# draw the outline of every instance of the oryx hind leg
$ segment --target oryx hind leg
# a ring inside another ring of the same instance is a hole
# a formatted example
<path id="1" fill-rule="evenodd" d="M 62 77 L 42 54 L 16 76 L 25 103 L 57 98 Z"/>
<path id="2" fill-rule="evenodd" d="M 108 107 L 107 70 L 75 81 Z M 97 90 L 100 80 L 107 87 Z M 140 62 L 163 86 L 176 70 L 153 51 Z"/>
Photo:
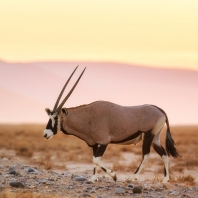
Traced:
<path id="1" fill-rule="evenodd" d="M 160 134 L 161 130 L 159 133 L 155 135 L 154 140 L 153 138 L 152 146 L 156 152 L 160 155 L 164 163 L 164 176 L 163 183 L 165 183 L 169 181 L 169 175 L 168 160 L 168 156 L 166 151 L 161 144 L 160 139 Z"/>
<path id="2" fill-rule="evenodd" d="M 138 178 L 139 174 L 145 165 L 148 160 L 149 160 L 150 154 L 150 148 L 154 137 L 154 133 L 153 135 L 152 131 L 147 131 L 149 132 L 145 132 L 143 136 L 142 154 L 142 160 L 139 166 L 135 172 L 133 177 L 135 177 L 132 179 L 137 180 L 138 180 Z"/>
<path id="3" fill-rule="evenodd" d="M 101 158 L 104 153 L 106 149 L 107 145 L 96 145 L 92 147 L 93 149 L 93 162 L 95 166 L 94 169 L 93 175 L 90 179 L 90 181 L 95 182 L 98 178 L 97 174 L 98 168 L 99 167 L 112 177 L 114 180 L 115 181 L 117 180 L 115 172 L 114 172 L 111 170 L 103 166 L 101 162 Z"/>

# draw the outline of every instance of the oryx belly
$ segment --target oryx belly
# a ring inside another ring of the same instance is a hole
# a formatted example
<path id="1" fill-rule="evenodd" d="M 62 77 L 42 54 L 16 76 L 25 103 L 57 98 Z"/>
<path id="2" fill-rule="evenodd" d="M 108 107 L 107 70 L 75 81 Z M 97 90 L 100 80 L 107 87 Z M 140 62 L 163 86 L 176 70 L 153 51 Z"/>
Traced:
<path id="1" fill-rule="evenodd" d="M 142 134 L 139 135 L 139 136 L 133 139 L 125 141 L 125 142 L 118 143 L 118 144 L 123 145 L 127 145 L 132 144 L 136 145 L 138 143 L 142 140 Z"/>

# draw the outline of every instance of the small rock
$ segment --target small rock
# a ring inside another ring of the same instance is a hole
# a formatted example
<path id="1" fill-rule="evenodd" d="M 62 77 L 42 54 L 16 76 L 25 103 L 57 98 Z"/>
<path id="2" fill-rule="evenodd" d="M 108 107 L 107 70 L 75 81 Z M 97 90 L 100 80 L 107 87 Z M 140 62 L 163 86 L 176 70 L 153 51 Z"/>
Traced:
<path id="1" fill-rule="evenodd" d="M 86 193 L 90 192 L 86 189 L 84 189 L 83 192 L 88 192 Z"/>
<path id="2" fill-rule="evenodd" d="M 191 198 L 191 196 L 187 194 L 183 194 L 182 197 L 189 198 Z"/>
<path id="3" fill-rule="evenodd" d="M 133 185 L 131 184 L 129 184 L 128 187 L 133 188 Z"/>
<path id="4" fill-rule="evenodd" d="M 75 181 L 86 181 L 88 179 L 86 177 L 82 176 L 77 176 L 76 178 L 75 176 Z"/>
<path id="5" fill-rule="evenodd" d="M 156 188 L 155 191 L 158 192 L 163 192 L 164 190 L 164 188 Z"/>
<path id="6" fill-rule="evenodd" d="M 44 180 L 40 182 L 43 184 L 47 184 L 47 180 Z"/>
<path id="7" fill-rule="evenodd" d="M 123 194 L 127 191 L 123 188 L 120 187 L 115 189 L 115 194 Z"/>
<path id="8" fill-rule="evenodd" d="M 93 190 L 89 193 L 97 193 L 95 192 L 97 191 Z"/>
<path id="9" fill-rule="evenodd" d="M 0 191 L 2 191 L 6 188 L 5 187 L 0 185 Z"/>
<path id="10" fill-rule="evenodd" d="M 91 195 L 86 193 L 82 194 L 78 196 L 79 198 L 82 197 L 91 197 Z"/>
<path id="11" fill-rule="evenodd" d="M 30 173 L 35 173 L 35 174 L 39 172 L 33 168 L 29 167 L 31 168 L 28 168 L 27 172 Z"/>
<path id="12" fill-rule="evenodd" d="M 10 182 L 10 186 L 18 188 L 24 188 L 25 187 L 23 183 L 19 182 Z"/>
<path id="13" fill-rule="evenodd" d="M 89 181 L 87 181 L 86 184 L 93 184 L 95 182 Z"/>
<path id="14" fill-rule="evenodd" d="M 133 193 L 142 193 L 142 187 L 140 186 L 135 186 L 133 189 Z"/>
<path id="15" fill-rule="evenodd" d="M 29 186 L 27 187 L 31 189 L 36 188 L 36 186 Z"/>
<path id="16" fill-rule="evenodd" d="M 0 159 L 3 161 L 6 161 L 10 159 L 4 157 L 5 158 Z"/>
<path id="17" fill-rule="evenodd" d="M 14 176 L 17 172 L 15 170 L 11 169 L 9 172 L 9 174 L 14 174 Z"/>
<path id="18" fill-rule="evenodd" d="M 6 179 L 3 179 L 2 184 L 6 184 Z"/>
<path id="19" fill-rule="evenodd" d="M 180 193 L 176 191 L 172 191 L 172 192 L 168 194 L 170 195 L 179 195 Z"/>

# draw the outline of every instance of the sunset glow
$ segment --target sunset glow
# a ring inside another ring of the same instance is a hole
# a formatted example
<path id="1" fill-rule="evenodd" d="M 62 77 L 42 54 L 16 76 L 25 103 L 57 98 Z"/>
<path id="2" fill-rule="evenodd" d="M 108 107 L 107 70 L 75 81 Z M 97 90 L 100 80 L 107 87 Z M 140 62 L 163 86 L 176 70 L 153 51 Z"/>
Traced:
<path id="1" fill-rule="evenodd" d="M 11 62 L 48 61 L 105 61 L 120 62 L 152 66 L 183 68 L 194 69 L 198 70 L 198 0 L 168 0 L 164 1 L 154 0 L 128 0 L 124 1 L 120 0 L 107 0 L 97 1 L 87 0 L 83 1 L 77 0 L 68 1 L 62 0 L 55 1 L 49 0 L 5 0 L 0 0 L 0 60 Z"/>

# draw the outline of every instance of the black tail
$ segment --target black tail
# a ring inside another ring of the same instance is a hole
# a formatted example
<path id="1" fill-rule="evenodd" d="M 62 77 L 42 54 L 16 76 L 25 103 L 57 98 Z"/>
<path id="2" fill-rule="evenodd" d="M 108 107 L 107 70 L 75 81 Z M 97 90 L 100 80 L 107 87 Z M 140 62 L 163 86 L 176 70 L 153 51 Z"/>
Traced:
<path id="1" fill-rule="evenodd" d="M 167 115 L 165 113 L 166 117 L 167 130 L 166 135 L 166 150 L 169 157 L 170 155 L 174 157 L 175 158 L 179 157 L 180 156 L 177 151 L 175 145 L 175 143 L 171 135 L 169 123 Z"/>
<path id="2" fill-rule="evenodd" d="M 166 135 L 166 150 L 169 157 L 170 155 L 174 157 L 175 158 L 180 157 L 180 156 L 177 151 L 175 145 L 175 143 L 173 139 L 171 134 L 170 129 L 168 118 L 165 112 L 160 108 L 156 106 L 152 105 L 153 106 L 159 109 L 166 117 L 167 130 Z"/>

